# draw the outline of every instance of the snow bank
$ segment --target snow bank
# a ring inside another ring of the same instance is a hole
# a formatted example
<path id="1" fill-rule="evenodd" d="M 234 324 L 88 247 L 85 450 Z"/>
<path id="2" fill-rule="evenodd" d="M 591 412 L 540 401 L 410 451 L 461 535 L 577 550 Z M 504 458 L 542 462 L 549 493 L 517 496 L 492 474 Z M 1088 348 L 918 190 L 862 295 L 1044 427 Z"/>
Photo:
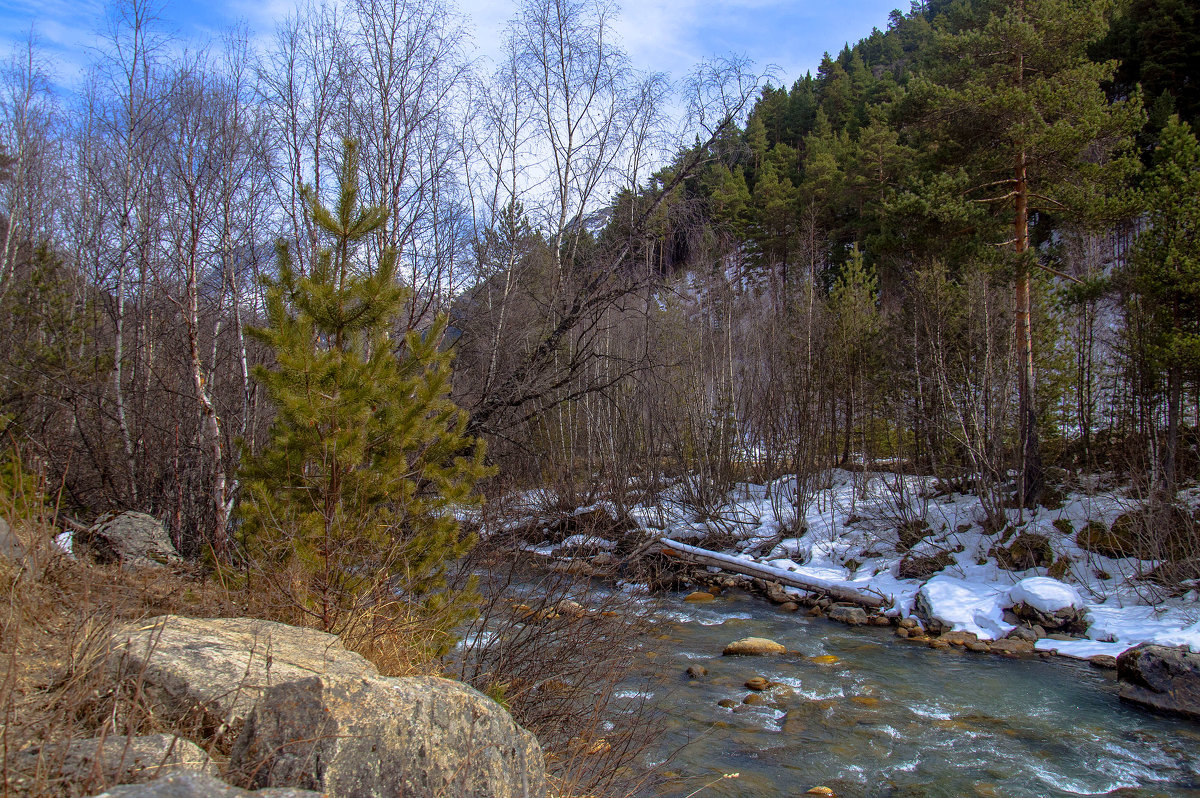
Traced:
<path id="1" fill-rule="evenodd" d="M 676 540 L 690 540 L 703 547 L 705 535 L 716 530 L 737 542 L 723 554 L 805 580 L 888 596 L 893 603 L 888 615 L 912 616 L 919 595 L 936 616 L 956 630 L 971 631 L 983 638 L 1001 637 L 1013 628 L 1003 621 L 1003 609 L 1022 602 L 1049 614 L 1068 606 L 1088 612 L 1088 640 L 1039 640 L 1038 649 L 1084 658 L 1100 653 L 1115 655 L 1142 642 L 1188 646 L 1200 652 L 1200 605 L 1196 594 L 1160 601 L 1137 576 L 1153 563 L 1110 559 L 1078 547 L 1075 533 L 1092 519 L 1109 525 L 1133 503 L 1117 490 L 1070 493 L 1061 509 L 1007 510 L 1007 523 L 1017 531 L 1047 536 L 1057 560 L 1070 563 L 1066 573 L 1056 580 L 1046 577 L 1046 569 L 1012 572 L 1000 568 L 991 552 L 998 539 L 982 529 L 979 522 L 986 514 L 975 496 L 939 493 L 942 487 L 932 478 L 884 473 L 864 474 L 835 469 L 828 473 L 814 500 L 795 517 L 795 482 L 785 478 L 766 485 L 737 485 L 731 491 L 719 525 L 702 521 L 680 491 L 668 491 L 657 504 L 630 508 L 630 516 Z M 954 561 L 926 583 L 898 577 L 897 526 L 913 519 L 925 519 L 930 533 L 912 548 L 913 556 L 949 553 Z M 794 535 L 778 540 L 779 529 L 797 530 Z"/>

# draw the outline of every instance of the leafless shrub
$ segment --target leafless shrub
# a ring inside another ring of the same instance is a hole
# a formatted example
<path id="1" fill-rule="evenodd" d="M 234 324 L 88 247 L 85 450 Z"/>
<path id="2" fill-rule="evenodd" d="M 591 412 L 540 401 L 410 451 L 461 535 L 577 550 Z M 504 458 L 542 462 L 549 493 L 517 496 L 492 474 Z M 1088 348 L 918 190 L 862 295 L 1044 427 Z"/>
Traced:
<path id="1" fill-rule="evenodd" d="M 564 795 L 629 795 L 648 777 L 638 762 L 658 734 L 658 721 L 643 692 L 652 684 L 642 665 L 655 655 L 648 635 L 652 621 L 634 600 L 617 592 L 597 589 L 586 577 L 526 566 L 512 551 L 484 546 L 472 555 L 472 566 L 482 570 L 481 590 L 485 599 L 478 616 L 464 631 L 463 642 L 455 655 L 457 676 L 505 704 L 520 724 L 535 733 L 547 754 L 548 764 Z"/>

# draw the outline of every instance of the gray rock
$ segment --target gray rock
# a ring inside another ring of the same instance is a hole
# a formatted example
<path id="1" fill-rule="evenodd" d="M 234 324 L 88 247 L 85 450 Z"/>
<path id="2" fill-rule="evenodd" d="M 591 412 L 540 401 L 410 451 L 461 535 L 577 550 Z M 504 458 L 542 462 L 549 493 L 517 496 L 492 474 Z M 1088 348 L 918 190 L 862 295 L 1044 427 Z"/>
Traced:
<path id="1" fill-rule="evenodd" d="M 118 786 L 101 793 L 93 798 L 324 798 L 320 793 L 296 788 L 272 788 L 252 792 L 233 787 L 209 775 L 194 771 L 178 770 L 167 773 L 156 780 L 140 784 Z"/>
<path id="2" fill-rule="evenodd" d="M 1007 639 L 1021 640 L 1031 643 L 1035 643 L 1044 637 L 1044 633 L 1040 635 L 1037 630 L 1028 626 L 1017 626 L 1004 637 Z"/>
<path id="3" fill-rule="evenodd" d="M 13 532 L 5 519 L 0 516 L 0 556 L 12 560 L 18 560 L 23 558 L 26 553 L 25 547 L 21 543 Z"/>
<path id="4" fill-rule="evenodd" d="M 767 582 L 765 585 L 764 594 L 767 599 L 775 604 L 783 604 L 791 601 L 791 597 L 778 582 Z"/>
<path id="5" fill-rule="evenodd" d="M 869 619 L 867 614 L 861 607 L 841 605 L 835 605 L 829 612 L 829 619 L 854 626 L 867 624 Z"/>
<path id="6" fill-rule="evenodd" d="M 215 775 L 218 771 L 207 754 L 192 742 L 171 735 L 159 734 L 133 737 L 114 736 L 73 741 L 65 746 L 47 745 L 20 753 L 21 758 L 43 758 L 56 772 L 57 777 L 75 783 L 84 783 L 97 776 L 105 782 L 139 783 L 152 779 L 166 771 L 177 768 L 188 769 Z"/>
<path id="7" fill-rule="evenodd" d="M 1086 608 L 1064 607 L 1052 613 L 1043 611 L 1024 603 L 1017 603 L 1011 609 L 1015 616 L 1027 624 L 1041 627 L 1045 633 L 1058 632 L 1080 635 L 1084 633 L 1088 627 L 1087 612 Z"/>
<path id="8" fill-rule="evenodd" d="M 77 533 L 75 539 L 76 551 L 102 564 L 117 563 L 126 567 L 155 567 L 178 561 L 180 557 L 162 524 L 155 518 L 144 513 L 128 511 L 118 514 L 108 514 L 102 517 L 86 531 Z"/>
<path id="9" fill-rule="evenodd" d="M 944 624 L 942 620 L 936 617 L 924 592 L 919 590 L 914 601 L 913 612 L 920 621 L 920 625 L 931 635 L 938 636 L 941 632 L 951 630 L 951 626 Z"/>
<path id="10" fill-rule="evenodd" d="M 277 684 L 315 675 L 376 676 L 375 666 L 361 656 L 345 649 L 335 635 L 257 619 L 198 619 L 164 616 L 127 627 L 115 635 L 109 664 L 118 679 L 138 684 L 154 712 L 184 730 L 196 730 L 198 738 L 216 737 L 222 747 L 233 740 L 264 689 Z"/>
<path id="11" fill-rule="evenodd" d="M 538 798 L 547 794 L 544 760 L 538 742 L 495 702 L 462 683 L 434 677 L 391 678 L 356 678 L 329 675 L 296 680 L 269 688 L 248 720 L 230 755 L 231 780 L 250 788 L 289 785 L 318 790 L 339 798 L 398 795 L 414 798 L 452 796 L 459 798 Z"/>
<path id="12" fill-rule="evenodd" d="M 1200 655 L 1181 649 L 1151 644 L 1142 644 L 1122 653 L 1117 659 L 1117 677 L 1120 684 L 1119 695 L 1122 700 L 1170 713 L 1200 719 Z"/>

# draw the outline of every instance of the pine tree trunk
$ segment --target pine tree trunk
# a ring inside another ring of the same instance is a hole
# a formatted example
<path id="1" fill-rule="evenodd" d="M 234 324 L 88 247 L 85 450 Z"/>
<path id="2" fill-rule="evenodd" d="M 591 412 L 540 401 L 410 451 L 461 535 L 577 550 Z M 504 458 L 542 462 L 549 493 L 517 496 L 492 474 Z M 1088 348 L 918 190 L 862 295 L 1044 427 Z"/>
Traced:
<path id="1" fill-rule="evenodd" d="M 1031 318 L 1031 296 L 1030 277 L 1026 254 L 1028 247 L 1028 215 L 1027 156 L 1022 149 L 1018 154 L 1016 167 L 1015 212 L 1015 245 L 1017 257 L 1016 296 L 1016 336 L 1019 400 L 1018 405 L 1021 453 L 1021 475 L 1018 496 L 1021 506 L 1031 506 L 1039 500 L 1042 492 L 1043 476 L 1034 397 L 1034 375 Z"/>

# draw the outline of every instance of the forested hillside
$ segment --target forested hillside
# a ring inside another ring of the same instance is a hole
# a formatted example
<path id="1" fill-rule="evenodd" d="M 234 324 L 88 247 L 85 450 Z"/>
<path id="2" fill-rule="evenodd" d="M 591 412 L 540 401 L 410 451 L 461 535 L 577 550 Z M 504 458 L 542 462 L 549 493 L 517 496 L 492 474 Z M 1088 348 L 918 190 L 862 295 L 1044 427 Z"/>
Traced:
<path id="1" fill-rule="evenodd" d="M 735 482 L 794 475 L 799 516 L 831 466 L 925 473 L 979 497 L 987 513 L 1042 504 L 1095 473 L 1145 499 L 1144 533 L 1154 535 L 1181 488 L 1195 482 L 1200 404 L 1198 201 L 1196 6 L 1171 0 L 1050 0 L 919 2 L 852 46 L 823 58 L 816 76 L 765 75 L 741 58 L 714 58 L 677 83 L 638 70 L 614 40 L 606 6 L 528 1 L 515 12 L 499 64 L 468 61 L 461 18 L 434 0 L 309 8 L 285 20 L 265 47 L 236 32 L 194 48 L 169 40 L 142 0 L 112 7 L 108 35 L 76 92 L 55 89 L 36 45 L 17 54 L 4 70 L 0 360 L 0 416 L 6 443 L 43 472 L 65 511 L 85 519 L 109 509 L 140 509 L 165 520 L 185 554 L 239 558 L 246 463 L 260 462 L 284 392 L 264 376 L 290 367 L 265 329 L 281 278 L 275 244 L 284 244 L 296 275 L 310 275 L 329 246 L 347 273 L 368 277 L 388 263 L 404 288 L 388 334 L 370 339 L 402 359 L 433 335 L 453 358 L 452 398 L 466 414 L 462 434 L 487 441 L 488 496 L 544 486 L 563 509 L 605 499 L 628 505 L 680 484 L 700 512 L 711 511 Z M 361 204 L 383 214 L 363 236 L 337 239 L 318 211 L 340 201 L 338 173 L 355 147 Z"/>

